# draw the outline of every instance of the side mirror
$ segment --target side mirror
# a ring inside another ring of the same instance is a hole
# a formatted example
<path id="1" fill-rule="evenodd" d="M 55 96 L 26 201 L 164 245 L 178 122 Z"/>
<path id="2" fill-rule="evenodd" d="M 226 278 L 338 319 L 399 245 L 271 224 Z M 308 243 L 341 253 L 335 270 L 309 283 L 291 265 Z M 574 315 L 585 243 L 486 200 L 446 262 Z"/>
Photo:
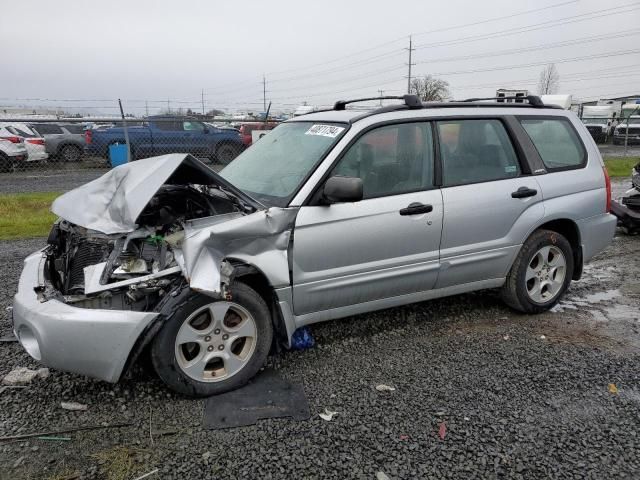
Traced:
<path id="1" fill-rule="evenodd" d="M 210 133 L 210 129 L 208 127 L 204 127 L 203 132 L 204 133 L 206 134 Z"/>
<path id="2" fill-rule="evenodd" d="M 357 177 L 337 176 L 333 176 L 326 181 L 323 190 L 323 199 L 325 204 L 339 203 L 344 202 L 356 202 L 363 199 L 363 184 L 361 179 Z"/>

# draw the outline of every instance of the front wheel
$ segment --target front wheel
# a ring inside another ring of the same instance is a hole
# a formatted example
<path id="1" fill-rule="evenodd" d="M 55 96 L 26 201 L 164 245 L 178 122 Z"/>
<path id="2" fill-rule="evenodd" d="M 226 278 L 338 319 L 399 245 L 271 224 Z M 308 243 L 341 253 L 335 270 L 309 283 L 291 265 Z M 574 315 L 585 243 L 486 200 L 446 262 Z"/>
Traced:
<path id="1" fill-rule="evenodd" d="M 221 164 L 226 165 L 228 164 L 240 154 L 240 148 L 234 145 L 225 144 L 219 147 L 216 151 L 216 158 Z"/>
<path id="2" fill-rule="evenodd" d="M 546 230 L 538 230 L 531 235 L 523 245 L 508 275 L 501 292 L 502 297 L 505 303 L 516 310 L 526 313 L 541 313 L 553 307 L 560 299 L 568 287 L 573 275 L 574 264 L 572 248 L 566 238 L 557 232 Z"/>
<path id="3" fill-rule="evenodd" d="M 181 302 L 153 341 L 151 352 L 152 362 L 159 377 L 172 389 L 182 394 L 201 397 L 222 393 L 240 387 L 253 377 L 264 364 L 272 344 L 273 330 L 269 310 L 262 297 L 245 284 L 236 282 L 231 285 L 232 301 L 216 300 L 202 294 L 190 293 L 185 301 Z"/>

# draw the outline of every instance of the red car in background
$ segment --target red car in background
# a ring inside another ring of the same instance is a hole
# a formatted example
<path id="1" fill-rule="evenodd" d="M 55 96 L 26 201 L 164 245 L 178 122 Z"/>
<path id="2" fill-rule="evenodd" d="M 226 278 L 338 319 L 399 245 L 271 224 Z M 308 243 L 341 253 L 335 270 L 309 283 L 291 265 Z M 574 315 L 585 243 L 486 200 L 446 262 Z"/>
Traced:
<path id="1" fill-rule="evenodd" d="M 241 125 L 239 129 L 242 139 L 243 144 L 247 147 L 252 144 L 252 132 L 255 130 L 270 130 L 274 128 L 278 123 L 270 122 L 266 123 L 262 122 L 257 122 L 255 123 L 245 123 Z"/>

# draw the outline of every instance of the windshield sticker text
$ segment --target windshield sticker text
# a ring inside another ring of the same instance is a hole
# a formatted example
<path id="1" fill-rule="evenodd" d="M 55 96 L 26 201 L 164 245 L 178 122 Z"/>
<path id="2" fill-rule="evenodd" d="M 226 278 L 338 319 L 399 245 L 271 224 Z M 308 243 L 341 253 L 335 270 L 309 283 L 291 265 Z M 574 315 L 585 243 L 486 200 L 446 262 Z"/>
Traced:
<path id="1" fill-rule="evenodd" d="M 345 128 L 336 126 L 328 125 L 319 125 L 314 124 L 304 133 L 307 135 L 316 135 L 328 137 L 333 138 L 337 137 Z"/>

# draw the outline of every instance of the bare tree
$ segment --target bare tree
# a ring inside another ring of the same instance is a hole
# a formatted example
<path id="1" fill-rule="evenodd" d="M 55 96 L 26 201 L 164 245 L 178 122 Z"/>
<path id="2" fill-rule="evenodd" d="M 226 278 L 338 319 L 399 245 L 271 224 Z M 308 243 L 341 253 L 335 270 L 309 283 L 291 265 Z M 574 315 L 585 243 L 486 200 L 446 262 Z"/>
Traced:
<path id="1" fill-rule="evenodd" d="M 557 69 L 553 63 L 548 65 L 544 68 L 540 74 L 538 86 L 538 91 L 540 95 L 553 94 L 557 92 L 559 85 L 560 78 Z"/>
<path id="2" fill-rule="evenodd" d="M 411 80 L 410 93 L 418 95 L 422 101 L 442 101 L 448 98 L 450 95 L 448 82 L 444 80 L 436 78 L 431 75 L 427 75 L 422 78 L 416 78 Z"/>

